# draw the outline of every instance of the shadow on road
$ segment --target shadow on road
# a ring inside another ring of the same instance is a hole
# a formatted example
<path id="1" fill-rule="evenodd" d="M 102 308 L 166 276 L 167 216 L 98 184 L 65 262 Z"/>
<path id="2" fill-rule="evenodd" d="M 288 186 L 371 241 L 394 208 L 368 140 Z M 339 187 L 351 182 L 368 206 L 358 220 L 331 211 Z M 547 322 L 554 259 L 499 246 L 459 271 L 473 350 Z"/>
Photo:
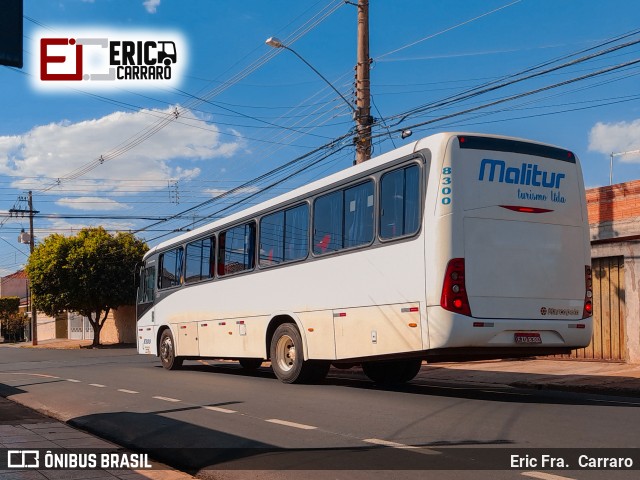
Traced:
<path id="1" fill-rule="evenodd" d="M 446 379 L 439 375 L 440 367 L 427 366 L 423 368 L 418 377 L 405 385 L 383 386 L 371 382 L 358 366 L 348 370 L 332 369 L 322 384 L 340 387 L 379 391 L 399 392 L 407 394 L 483 400 L 496 402 L 550 404 L 593 405 L 595 400 L 589 398 L 585 393 L 594 394 L 603 393 L 602 385 L 607 385 L 607 378 L 598 377 L 593 379 L 593 389 L 589 389 L 589 380 L 583 375 L 563 375 L 562 380 L 569 385 L 558 384 L 548 385 L 538 381 L 548 376 L 538 373 L 490 372 L 471 369 L 449 371 Z M 213 363 L 208 365 L 197 363 L 185 363 L 183 370 L 212 374 L 216 374 L 273 379 L 274 383 L 278 381 L 270 367 L 263 367 L 250 372 L 234 362 Z M 597 405 L 633 408 L 639 408 L 640 401 L 622 403 L 613 398 L 599 397 Z M 615 377 L 616 382 L 627 382 L 631 385 L 640 383 L 639 379 Z M 580 379 L 583 383 L 578 391 L 571 387 L 572 378 Z M 620 392 L 621 397 L 629 394 L 626 392 Z"/>
<path id="2" fill-rule="evenodd" d="M 404 470 L 442 469 L 484 469 L 495 468 L 494 462 L 507 462 L 507 452 L 503 449 L 494 450 L 495 455 L 478 455 L 478 450 L 471 448 L 437 449 L 439 446 L 424 448 L 424 455 L 418 455 L 413 451 L 375 446 L 360 446 L 349 448 L 285 448 L 170 418 L 165 414 L 186 410 L 181 408 L 170 411 L 143 413 L 121 412 L 88 415 L 71 419 L 68 423 L 132 450 L 149 454 L 151 458 L 192 474 L 206 470 L 396 470 L 400 464 Z M 474 446 L 505 446 L 512 443 L 504 439 L 479 444 L 474 441 Z M 464 442 L 456 445 L 469 445 Z"/>

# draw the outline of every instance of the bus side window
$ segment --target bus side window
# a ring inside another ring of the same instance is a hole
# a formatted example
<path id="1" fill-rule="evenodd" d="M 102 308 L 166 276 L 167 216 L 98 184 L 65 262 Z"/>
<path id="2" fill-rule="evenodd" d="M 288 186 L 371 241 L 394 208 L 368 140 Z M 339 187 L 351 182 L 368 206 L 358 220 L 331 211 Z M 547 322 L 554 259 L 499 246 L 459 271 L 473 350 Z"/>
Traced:
<path id="1" fill-rule="evenodd" d="M 343 212 L 343 191 L 341 190 L 317 198 L 314 204 L 314 220 L 313 251 L 316 255 L 335 251 L 342 249 L 342 244 L 343 224 L 342 220 Z"/>
<path id="2" fill-rule="evenodd" d="M 370 243 L 373 239 L 374 231 L 373 223 L 374 219 L 374 188 L 372 181 L 344 190 L 344 248 L 353 247 Z"/>
<path id="3" fill-rule="evenodd" d="M 261 266 L 265 266 L 276 265 L 283 262 L 284 258 L 284 231 L 285 213 L 281 211 L 263 217 L 260 222 L 259 251 L 259 261 Z"/>
<path id="4" fill-rule="evenodd" d="M 213 253 L 213 245 L 216 238 L 204 238 L 187 244 L 186 251 L 185 282 L 190 283 L 206 279 L 211 278 L 211 265 Z"/>
<path id="5" fill-rule="evenodd" d="M 155 267 L 149 267 L 141 270 L 141 275 L 138 298 L 138 304 L 150 303 L 154 301 L 155 272 Z"/>
<path id="6" fill-rule="evenodd" d="M 158 281 L 159 288 L 165 288 L 182 285 L 183 280 L 182 272 L 183 268 L 183 247 L 179 247 L 168 251 L 160 255 L 160 275 Z"/>
<path id="7" fill-rule="evenodd" d="M 306 203 L 297 207 L 291 208 L 285 212 L 285 224 L 284 241 L 285 245 L 284 260 L 287 261 L 299 260 L 307 257 L 308 251 L 309 206 Z"/>
<path id="8" fill-rule="evenodd" d="M 380 237 L 385 240 L 413 234 L 418 231 L 420 224 L 420 169 L 416 164 L 408 167 L 392 171 L 382 176 L 380 184 Z"/>
<path id="9" fill-rule="evenodd" d="M 256 226 L 254 222 L 250 222 L 224 231 L 219 236 L 218 263 L 218 276 L 224 276 L 225 275 L 253 269 L 255 261 L 255 236 Z"/>

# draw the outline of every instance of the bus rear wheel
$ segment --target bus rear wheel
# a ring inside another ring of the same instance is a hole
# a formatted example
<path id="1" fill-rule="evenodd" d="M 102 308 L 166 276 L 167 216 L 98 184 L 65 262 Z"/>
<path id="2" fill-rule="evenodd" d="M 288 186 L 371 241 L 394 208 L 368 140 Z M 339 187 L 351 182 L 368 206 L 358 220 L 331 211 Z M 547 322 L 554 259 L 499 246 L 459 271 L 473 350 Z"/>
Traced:
<path id="1" fill-rule="evenodd" d="M 175 356 L 175 343 L 170 329 L 165 329 L 161 336 L 159 347 L 159 355 L 163 367 L 168 370 L 174 370 L 182 368 L 183 359 Z"/>
<path id="2" fill-rule="evenodd" d="M 363 371 L 368 378 L 378 384 L 387 385 L 399 384 L 407 382 L 413 379 L 419 372 L 422 363 L 421 359 L 409 359 L 407 360 L 368 362 L 362 364 Z"/>
<path id="3" fill-rule="evenodd" d="M 273 371 L 278 379 L 284 383 L 295 383 L 316 382 L 322 380 L 327 374 L 331 363 L 323 362 L 305 361 L 303 357 L 303 348 L 301 336 L 295 324 L 290 323 L 286 323 L 277 327 L 272 338 L 270 346 L 270 357 Z"/>
<path id="4" fill-rule="evenodd" d="M 256 370 L 262 365 L 263 361 L 262 359 L 256 358 L 242 358 L 238 360 L 243 369 L 248 370 Z"/>

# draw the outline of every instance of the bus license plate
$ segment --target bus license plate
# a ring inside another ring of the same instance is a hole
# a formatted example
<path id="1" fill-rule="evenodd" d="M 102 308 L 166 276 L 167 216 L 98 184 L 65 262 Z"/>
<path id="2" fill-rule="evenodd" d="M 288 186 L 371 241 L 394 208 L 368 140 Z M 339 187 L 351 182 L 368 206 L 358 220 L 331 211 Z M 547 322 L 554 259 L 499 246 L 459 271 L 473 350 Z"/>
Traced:
<path id="1" fill-rule="evenodd" d="M 537 344 L 542 343 L 540 333 L 515 333 L 515 343 L 524 344 Z"/>

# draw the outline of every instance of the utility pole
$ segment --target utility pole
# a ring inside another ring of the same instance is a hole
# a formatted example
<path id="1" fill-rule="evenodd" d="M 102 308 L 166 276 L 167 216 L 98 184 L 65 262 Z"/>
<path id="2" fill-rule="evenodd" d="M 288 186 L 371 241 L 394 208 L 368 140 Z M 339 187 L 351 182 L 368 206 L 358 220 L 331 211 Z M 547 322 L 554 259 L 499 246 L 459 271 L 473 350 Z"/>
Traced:
<path id="1" fill-rule="evenodd" d="M 29 238 L 30 254 L 33 253 L 35 245 L 35 239 L 33 225 L 33 220 L 34 216 L 38 211 L 33 210 L 33 204 L 32 191 L 29 191 L 27 200 L 28 202 L 28 210 L 13 208 L 9 210 L 10 215 L 16 214 L 16 216 L 21 213 L 23 217 L 26 212 L 29 216 L 30 229 Z M 32 288 L 30 291 L 31 325 L 31 339 L 34 346 L 38 344 L 37 337 L 37 315 Z M 26 243 L 23 231 L 18 240 L 22 243 Z M 26 200 L 22 197 L 18 198 L 22 201 Z"/>
<path id="2" fill-rule="evenodd" d="M 33 253 L 35 245 L 35 241 L 33 225 L 34 212 L 33 207 L 32 191 L 28 191 L 28 196 L 29 217 L 30 231 L 30 255 Z M 32 345 L 38 345 L 37 334 L 37 314 L 34 299 L 33 290 L 31 290 L 31 317 L 32 339 Z"/>
<path id="3" fill-rule="evenodd" d="M 356 135 L 355 139 L 356 147 L 356 156 L 355 163 L 358 164 L 370 159 L 371 155 L 371 126 L 373 122 L 370 109 L 370 68 L 369 45 L 369 0 L 358 0 L 358 6 L 357 59 L 355 88 L 356 92 L 356 110 L 355 114 L 356 128 Z"/>

